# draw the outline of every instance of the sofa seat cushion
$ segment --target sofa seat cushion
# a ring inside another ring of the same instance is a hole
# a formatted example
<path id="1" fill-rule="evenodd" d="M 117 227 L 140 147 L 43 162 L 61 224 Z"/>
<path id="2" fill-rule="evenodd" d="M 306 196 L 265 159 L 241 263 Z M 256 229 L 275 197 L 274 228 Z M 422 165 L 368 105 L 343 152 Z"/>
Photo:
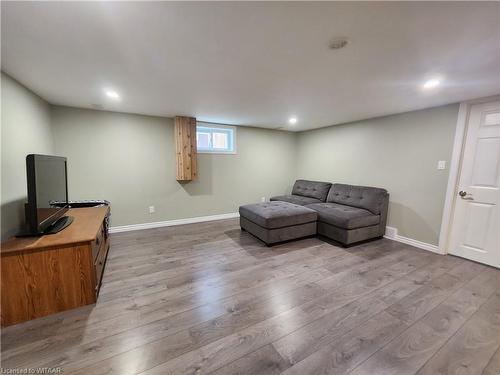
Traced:
<path id="1" fill-rule="evenodd" d="M 314 198 L 324 202 L 326 201 L 327 196 L 332 184 L 327 182 L 312 181 L 306 180 L 296 180 L 296 181 L 292 189 L 292 195 L 296 195 L 305 197 Z"/>
<path id="2" fill-rule="evenodd" d="M 271 229 L 280 228 L 317 221 L 317 213 L 313 210 L 302 206 L 280 201 L 274 201 L 272 202 L 267 202 L 240 206 L 239 211 L 240 215 L 250 221 L 264 228 Z"/>
<path id="3" fill-rule="evenodd" d="M 332 203 L 318 203 L 305 206 L 314 210 L 318 213 L 318 221 L 346 229 L 355 229 L 379 224 L 380 220 L 380 215 L 376 215 L 367 210 L 355 207 Z"/>
<path id="4" fill-rule="evenodd" d="M 316 203 L 321 203 L 322 201 L 318 199 L 314 198 L 306 197 L 298 195 L 282 195 L 284 196 L 280 196 L 272 197 L 271 196 L 270 201 L 282 201 L 304 206 L 304 205 Z"/>

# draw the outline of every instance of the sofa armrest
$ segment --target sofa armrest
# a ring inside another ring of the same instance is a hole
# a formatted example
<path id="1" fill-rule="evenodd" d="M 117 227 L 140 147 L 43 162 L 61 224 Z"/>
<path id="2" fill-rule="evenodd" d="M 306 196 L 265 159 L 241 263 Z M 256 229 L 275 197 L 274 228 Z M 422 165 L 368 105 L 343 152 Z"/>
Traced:
<path id="1" fill-rule="evenodd" d="M 388 213 L 389 201 L 389 193 L 387 193 L 383 199 L 380 210 L 380 215 L 379 234 L 380 236 L 384 236 L 385 234 L 387 222 Z"/>

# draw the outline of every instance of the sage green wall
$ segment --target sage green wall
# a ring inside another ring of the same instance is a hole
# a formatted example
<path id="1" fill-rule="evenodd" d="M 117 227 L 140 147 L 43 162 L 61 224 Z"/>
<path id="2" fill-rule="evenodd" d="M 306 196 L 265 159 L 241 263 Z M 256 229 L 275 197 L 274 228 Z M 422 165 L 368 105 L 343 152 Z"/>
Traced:
<path id="1" fill-rule="evenodd" d="M 449 169 L 436 170 L 437 160 L 450 161 L 453 140 L 459 105 L 451 105 L 351 123 L 298 133 L 292 133 L 248 127 L 237 127 L 237 155 L 199 154 L 199 181 L 179 184 L 175 179 L 173 119 L 71 108 L 50 105 L 2 72 L 2 151 L 1 195 L 2 215 L 1 233 L 4 238 L 18 231 L 24 220 L 24 206 L 26 195 L 25 156 L 29 153 L 56 154 L 68 157 L 70 199 L 109 199 L 112 203 L 112 225 L 117 226 L 235 212 L 240 204 L 260 201 L 260 198 L 289 192 L 295 178 L 301 178 L 386 187 L 391 195 L 388 225 L 398 228 L 400 235 L 437 245 Z M 150 215 L 148 208 L 153 204 L 157 211 Z"/>
<path id="2" fill-rule="evenodd" d="M 285 193 L 291 189 L 295 173 L 295 156 L 296 134 L 285 132 L 248 127 L 237 127 L 237 155 L 200 154 L 198 158 L 199 168 L 199 180 L 187 183 L 180 183 L 175 180 L 175 156 L 173 123 L 172 119 L 55 106 L 52 112 L 54 141 L 57 154 L 68 157 L 69 191 L 70 199 L 109 199 L 112 204 L 112 225 L 116 226 L 236 212 L 240 204 L 260 201 L 261 197 Z M 153 205 L 157 208 L 155 214 L 149 214 L 149 205 Z"/>
<path id="3" fill-rule="evenodd" d="M 26 155 L 31 153 L 48 154 L 53 154 L 53 142 L 50 115 L 50 107 L 48 103 L 2 72 L 1 77 L 1 238 L 4 239 L 18 232 L 24 223 L 24 205 L 26 201 L 27 190 L 25 160 Z"/>
<path id="4" fill-rule="evenodd" d="M 437 245 L 447 184 L 449 163 L 451 156 L 459 105 L 456 104 L 340 125 L 300 133 L 298 137 L 297 150 L 297 177 L 302 178 L 383 187 L 390 191 L 390 203 L 388 225 L 397 228 L 400 235 L 428 243 Z M 447 160 L 447 170 L 437 170 L 437 160 Z"/>

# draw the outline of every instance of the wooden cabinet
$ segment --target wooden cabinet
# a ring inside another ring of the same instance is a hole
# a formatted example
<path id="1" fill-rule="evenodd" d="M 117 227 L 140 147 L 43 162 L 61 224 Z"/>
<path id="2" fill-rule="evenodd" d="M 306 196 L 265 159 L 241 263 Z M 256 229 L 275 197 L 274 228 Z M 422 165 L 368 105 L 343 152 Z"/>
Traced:
<path id="1" fill-rule="evenodd" d="M 189 181 L 197 179 L 197 155 L 196 132 L 196 118 L 188 117 L 182 117 L 178 116 L 174 118 L 175 128 L 176 161 L 176 179 L 179 181 Z"/>
<path id="2" fill-rule="evenodd" d="M 109 246 L 109 238 L 106 218 L 109 212 L 108 207 L 70 209 L 67 214 L 74 217 L 73 223 L 59 233 L 40 237 L 20 238 L 13 238 L 2 244 L 1 253 L 1 325 L 6 326 L 81 306 L 96 303 Z"/>

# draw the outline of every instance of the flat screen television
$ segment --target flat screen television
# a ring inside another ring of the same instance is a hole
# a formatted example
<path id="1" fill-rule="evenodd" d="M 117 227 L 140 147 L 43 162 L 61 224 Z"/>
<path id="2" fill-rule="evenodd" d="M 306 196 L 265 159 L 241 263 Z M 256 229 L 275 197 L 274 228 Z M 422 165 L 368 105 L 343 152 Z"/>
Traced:
<path id="1" fill-rule="evenodd" d="M 64 215 L 69 208 L 68 199 L 67 174 L 67 159 L 64 157 L 30 154 L 26 158 L 27 182 L 28 201 L 25 208 L 26 213 L 27 231 L 26 235 L 38 235 L 55 233 L 63 229 L 71 223 L 72 218 Z"/>

